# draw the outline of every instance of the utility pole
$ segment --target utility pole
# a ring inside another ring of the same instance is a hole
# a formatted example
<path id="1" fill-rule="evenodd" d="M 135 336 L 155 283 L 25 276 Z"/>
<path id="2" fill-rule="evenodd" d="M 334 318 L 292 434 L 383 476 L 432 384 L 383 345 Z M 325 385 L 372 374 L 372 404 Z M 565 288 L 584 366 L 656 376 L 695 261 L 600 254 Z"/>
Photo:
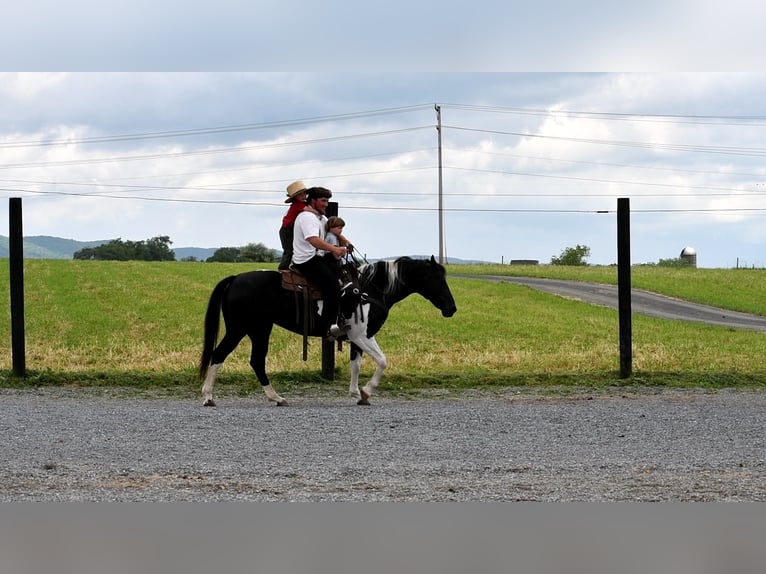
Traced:
<path id="1" fill-rule="evenodd" d="M 443 229 L 443 191 L 442 168 L 442 140 L 441 109 L 439 105 L 435 103 L 435 108 L 437 115 L 438 152 L 438 214 L 439 236 L 439 263 L 443 265 L 445 261 Z"/>

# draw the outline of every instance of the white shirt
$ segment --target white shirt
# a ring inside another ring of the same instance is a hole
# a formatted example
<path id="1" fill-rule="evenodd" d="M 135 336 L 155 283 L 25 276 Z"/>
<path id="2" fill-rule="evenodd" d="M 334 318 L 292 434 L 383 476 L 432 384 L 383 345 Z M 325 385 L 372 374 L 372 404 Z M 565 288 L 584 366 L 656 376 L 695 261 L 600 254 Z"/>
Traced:
<path id="1" fill-rule="evenodd" d="M 307 210 L 301 212 L 297 217 L 294 224 L 293 245 L 293 253 L 292 262 L 299 264 L 304 263 L 318 254 L 321 256 L 324 252 L 317 249 L 306 240 L 310 237 L 318 237 L 323 240 L 325 239 L 325 228 L 327 219 L 324 215 L 316 214 Z"/>

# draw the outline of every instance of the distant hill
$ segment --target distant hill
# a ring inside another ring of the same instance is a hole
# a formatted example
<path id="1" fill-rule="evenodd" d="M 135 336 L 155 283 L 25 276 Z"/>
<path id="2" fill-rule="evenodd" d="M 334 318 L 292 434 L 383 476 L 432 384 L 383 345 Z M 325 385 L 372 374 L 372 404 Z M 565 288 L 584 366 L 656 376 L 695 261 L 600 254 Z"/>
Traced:
<path id="1" fill-rule="evenodd" d="M 24 257 L 32 259 L 71 259 L 76 251 L 89 247 L 96 247 L 112 240 L 109 239 L 86 242 L 49 236 L 31 236 L 23 238 L 23 247 Z M 0 257 L 6 258 L 10 256 L 9 249 L 9 238 L 4 236 L 0 236 Z"/>
<path id="2" fill-rule="evenodd" d="M 477 260 L 469 260 L 446 256 L 446 264 L 488 264 L 492 262 Z M 430 259 L 431 255 L 410 255 L 411 258 L 416 259 Z M 392 261 L 400 256 L 395 257 L 387 257 L 382 259 Z M 433 255 L 438 261 L 438 254 Z"/>
<path id="3" fill-rule="evenodd" d="M 210 248 L 188 247 L 182 247 L 180 248 L 172 248 L 176 256 L 176 260 L 181 261 L 192 257 L 199 261 L 204 261 L 213 256 L 215 252 L 218 248 Z"/>
<path id="4" fill-rule="evenodd" d="M 85 248 L 92 248 L 107 243 L 113 239 L 108 239 L 92 241 L 80 241 L 49 236 L 29 236 L 24 238 L 23 245 L 24 257 L 30 259 L 72 259 L 75 252 Z M 218 248 L 181 247 L 173 249 L 177 260 L 193 257 L 202 262 L 212 256 Z M 9 238 L 5 236 L 0 236 L 0 258 L 9 258 Z"/>

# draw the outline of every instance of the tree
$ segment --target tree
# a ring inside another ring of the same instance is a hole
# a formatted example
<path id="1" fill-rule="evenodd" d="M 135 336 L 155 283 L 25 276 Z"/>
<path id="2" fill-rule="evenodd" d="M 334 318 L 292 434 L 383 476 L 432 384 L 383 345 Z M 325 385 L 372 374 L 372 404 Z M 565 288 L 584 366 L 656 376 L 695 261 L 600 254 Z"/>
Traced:
<path id="1" fill-rule="evenodd" d="M 143 246 L 144 260 L 157 261 L 175 261 L 175 254 L 170 248 L 172 242 L 168 236 L 156 236 L 146 241 Z"/>
<path id="2" fill-rule="evenodd" d="M 251 243 L 241 247 L 223 247 L 216 250 L 213 255 L 206 260 L 208 262 L 245 262 L 249 263 L 256 262 L 274 262 L 279 260 L 276 251 L 268 248 L 264 245 L 260 243 Z"/>
<path id="3" fill-rule="evenodd" d="M 576 247 L 569 247 L 563 250 L 559 256 L 551 258 L 551 265 L 582 266 L 588 265 L 586 260 L 590 254 L 590 247 L 578 244 Z"/>
<path id="4" fill-rule="evenodd" d="M 245 262 L 274 262 L 279 260 L 275 251 L 260 243 L 250 243 L 239 249 L 240 253 L 238 261 Z"/>
<path id="5" fill-rule="evenodd" d="M 236 262 L 239 255 L 239 249 L 234 247 L 223 247 L 216 250 L 212 256 L 206 259 L 206 262 L 230 262 L 228 263 Z"/>
<path id="6" fill-rule="evenodd" d="M 73 254 L 73 259 L 84 260 L 116 260 L 120 261 L 135 260 L 162 261 L 175 261 L 175 253 L 168 247 L 172 242 L 168 236 L 158 236 L 145 241 L 123 241 L 119 238 L 96 247 L 81 249 Z"/>

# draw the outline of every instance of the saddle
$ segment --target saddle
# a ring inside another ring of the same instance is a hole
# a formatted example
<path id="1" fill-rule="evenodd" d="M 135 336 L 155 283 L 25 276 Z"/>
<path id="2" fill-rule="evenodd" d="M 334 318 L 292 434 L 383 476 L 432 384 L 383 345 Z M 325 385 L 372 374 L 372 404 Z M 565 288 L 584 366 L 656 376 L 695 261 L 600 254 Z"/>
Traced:
<path id="1" fill-rule="evenodd" d="M 322 291 L 312 282 L 310 282 L 303 274 L 292 268 L 285 270 L 280 270 L 281 282 L 282 288 L 289 292 L 293 292 L 295 298 L 296 316 L 295 318 L 296 324 L 300 324 L 300 317 L 299 306 L 302 301 L 304 322 L 303 323 L 303 361 L 307 360 L 309 334 L 313 329 L 314 317 L 311 311 L 311 301 L 315 301 L 323 299 Z M 358 294 L 358 275 L 354 274 L 350 277 L 348 270 L 344 269 L 343 276 L 346 278 L 351 278 L 356 291 Z M 340 351 L 341 341 L 338 339 L 338 347 Z"/>
<path id="2" fill-rule="evenodd" d="M 320 290 L 303 275 L 296 270 L 292 269 L 280 270 L 282 288 L 288 291 L 304 294 L 304 297 L 308 296 L 308 300 L 322 300 L 322 294 Z"/>

